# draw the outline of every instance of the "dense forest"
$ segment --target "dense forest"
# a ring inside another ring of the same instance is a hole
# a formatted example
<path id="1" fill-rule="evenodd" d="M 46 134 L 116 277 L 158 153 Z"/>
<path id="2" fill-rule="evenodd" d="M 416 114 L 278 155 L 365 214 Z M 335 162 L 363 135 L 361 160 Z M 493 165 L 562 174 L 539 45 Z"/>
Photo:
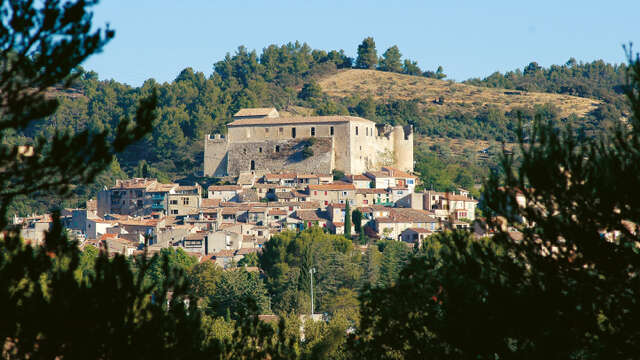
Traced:
<path id="1" fill-rule="evenodd" d="M 151 133 L 119 155 L 109 171 L 102 175 L 92 187 L 81 186 L 75 189 L 75 197 L 64 201 L 63 206 L 78 206 L 102 187 L 111 185 L 114 179 L 129 176 L 152 176 L 164 181 L 188 180 L 211 181 L 200 177 L 202 169 L 203 139 L 207 133 L 222 132 L 234 113 L 242 107 L 272 106 L 288 112 L 323 115 L 340 114 L 361 116 L 380 123 L 412 124 L 418 135 L 492 141 L 498 143 L 515 141 L 518 122 L 529 123 L 535 116 L 555 122 L 571 124 L 582 136 L 590 136 L 629 113 L 621 93 L 626 66 L 606 64 L 601 61 L 583 64 L 571 59 L 566 65 L 542 68 L 533 62 L 522 70 L 492 75 L 484 79 L 471 79 L 466 83 L 483 86 L 562 93 L 597 98 L 605 102 L 584 118 L 573 116 L 562 119 L 552 104 L 507 111 L 490 107 L 479 111 L 455 111 L 445 114 L 433 114 L 413 100 L 400 99 L 378 100 L 368 97 L 333 98 L 325 94 L 317 83 L 318 79 L 348 68 L 365 68 L 440 79 L 446 77 L 441 66 L 435 71 L 423 71 L 414 60 L 404 59 L 397 46 L 393 46 L 378 57 L 373 38 L 367 38 L 358 46 L 356 59 L 349 57 L 344 50 L 317 50 L 299 42 L 268 46 L 260 53 L 241 47 L 213 64 L 213 72 L 209 75 L 185 67 L 173 82 L 160 84 L 151 78 L 139 87 L 132 87 L 113 80 L 99 81 L 97 73 L 78 68 L 80 75 L 70 89 L 63 91 L 52 89 L 49 96 L 58 98 L 60 105 L 56 114 L 4 139 L 8 142 L 32 144 L 38 136 L 50 137 L 57 131 L 76 133 L 85 129 L 98 130 L 115 129 L 120 120 L 132 116 L 139 100 L 156 89 L 158 96 L 157 118 Z M 432 184 L 442 190 L 478 184 L 496 162 L 470 163 L 469 157 L 451 156 L 439 149 L 417 149 L 416 166 L 426 184 Z M 14 212 L 23 213 L 46 210 L 56 199 L 43 197 L 22 200 L 14 206 Z M 441 178 L 433 179 L 439 169 L 446 169 Z"/>

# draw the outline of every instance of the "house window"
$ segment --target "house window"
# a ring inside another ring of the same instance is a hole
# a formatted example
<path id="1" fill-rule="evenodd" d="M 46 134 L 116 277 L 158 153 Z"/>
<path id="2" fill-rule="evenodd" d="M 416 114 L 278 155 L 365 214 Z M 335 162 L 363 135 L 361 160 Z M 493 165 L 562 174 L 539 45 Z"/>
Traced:
<path id="1" fill-rule="evenodd" d="M 355 134 L 357 137 L 358 133 L 358 128 L 356 125 L 355 130 Z"/>
<path id="2" fill-rule="evenodd" d="M 317 191 L 314 191 L 314 195 L 317 195 Z"/>
<path id="3" fill-rule="evenodd" d="M 311 127 L 311 136 L 315 136 L 315 127 Z"/>
<path id="4" fill-rule="evenodd" d="M 265 128 L 265 134 L 268 134 L 269 132 L 269 128 Z"/>
<path id="5" fill-rule="evenodd" d="M 345 190 L 343 193 L 344 196 L 347 196 L 347 192 Z"/>
<path id="6" fill-rule="evenodd" d="M 363 204 L 368 204 L 368 200 L 364 199 L 363 202 Z"/>
<path id="7" fill-rule="evenodd" d="M 280 152 L 280 147 L 281 146 L 277 145 L 275 147 L 275 152 Z"/>
<path id="8" fill-rule="evenodd" d="M 279 134 L 281 134 L 282 135 L 284 131 L 284 130 L 281 126 L 279 129 Z"/>
<path id="9" fill-rule="evenodd" d="M 293 127 L 291 129 L 291 136 L 292 138 L 296 138 L 296 129 L 297 128 Z"/>
<path id="10" fill-rule="evenodd" d="M 170 204 L 172 205 L 176 205 L 178 204 L 178 200 L 170 200 Z"/>
<path id="11" fill-rule="evenodd" d="M 178 210 L 177 209 L 173 209 L 172 211 L 171 209 L 171 213 L 172 215 L 176 215 L 178 214 Z"/>
<path id="12" fill-rule="evenodd" d="M 183 205 L 189 205 L 189 198 L 187 197 L 183 198 L 182 199 L 183 201 Z"/>
<path id="13" fill-rule="evenodd" d="M 334 128 L 332 125 L 330 128 L 330 135 L 333 136 L 334 134 Z"/>
<path id="14" fill-rule="evenodd" d="M 365 128 L 366 134 L 364 135 L 369 136 L 369 128 Z"/>

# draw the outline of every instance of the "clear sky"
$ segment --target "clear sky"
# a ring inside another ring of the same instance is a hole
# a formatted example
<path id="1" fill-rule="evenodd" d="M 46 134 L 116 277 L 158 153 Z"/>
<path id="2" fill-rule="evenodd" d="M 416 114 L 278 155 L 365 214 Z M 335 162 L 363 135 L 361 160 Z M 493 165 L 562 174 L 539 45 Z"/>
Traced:
<path id="1" fill-rule="evenodd" d="M 544 66 L 565 63 L 571 56 L 580 61 L 602 60 L 618 63 L 626 60 L 621 45 L 631 41 L 637 44 L 636 50 L 640 50 L 640 0 L 583 0 L 527 1 L 517 0 L 493 1 L 489 0 L 391 1 L 307 0 L 289 1 L 267 0 L 260 1 L 238 0 L 103 0 L 94 9 L 94 23 L 101 26 L 107 23 L 116 31 L 116 37 L 105 48 L 102 54 L 95 55 L 84 64 L 85 68 L 98 72 L 101 79 L 113 79 L 138 87 L 146 79 L 153 78 L 160 82 L 172 81 L 183 68 L 191 67 L 208 75 L 212 73 L 213 64 L 241 45 L 259 52 L 269 44 L 282 44 L 293 41 L 307 42 L 313 49 L 344 49 L 348 55 L 355 57 L 358 44 L 367 36 L 374 36 L 379 55 L 390 46 L 397 45 L 404 57 L 416 60 L 422 69 L 434 70 L 441 64 L 449 78 L 461 81 L 473 77 L 484 77 L 495 71 L 505 71 L 521 68 L 533 60 Z"/>

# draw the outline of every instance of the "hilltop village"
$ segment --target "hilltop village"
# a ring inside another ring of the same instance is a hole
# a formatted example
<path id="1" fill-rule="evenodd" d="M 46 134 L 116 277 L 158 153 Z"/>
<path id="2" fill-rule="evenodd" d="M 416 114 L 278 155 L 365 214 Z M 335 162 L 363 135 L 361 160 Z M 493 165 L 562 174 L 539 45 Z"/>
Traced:
<path id="1" fill-rule="evenodd" d="M 163 248 L 180 248 L 204 261 L 212 261 L 225 268 L 234 264 L 248 254 L 259 252 L 272 235 L 282 231 L 299 231 L 316 226 L 334 234 L 345 234 L 366 244 L 373 239 L 389 239 L 403 242 L 412 247 L 421 245 L 423 239 L 433 233 L 447 229 L 468 228 L 474 221 L 477 202 L 464 188 L 450 194 L 428 190 L 416 191 L 417 178 L 413 173 L 413 136 L 411 127 L 379 125 L 363 118 L 342 116 L 280 117 L 274 108 L 240 110 L 228 126 L 226 135 L 209 135 L 205 140 L 204 175 L 219 178 L 222 184 L 203 187 L 199 184 L 162 183 L 152 178 L 136 178 L 117 181 L 114 186 L 99 192 L 97 199 L 88 201 L 85 209 L 66 209 L 62 212 L 63 222 L 71 237 L 77 239 L 81 247 L 91 245 L 115 254 L 133 255 L 145 249 L 153 254 Z M 44 233 L 52 227 L 51 214 L 12 219 L 25 240 L 38 244 L 44 240 Z"/>

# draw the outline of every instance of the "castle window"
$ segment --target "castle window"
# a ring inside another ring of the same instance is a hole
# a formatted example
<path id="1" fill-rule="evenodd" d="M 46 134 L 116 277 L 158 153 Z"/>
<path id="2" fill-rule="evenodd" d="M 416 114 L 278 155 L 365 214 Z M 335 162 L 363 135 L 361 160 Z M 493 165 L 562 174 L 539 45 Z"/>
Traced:
<path id="1" fill-rule="evenodd" d="M 333 136 L 334 134 L 334 128 L 332 125 L 330 128 L 330 135 Z"/>
<path id="2" fill-rule="evenodd" d="M 369 136 L 369 128 L 365 128 L 366 134 L 366 136 Z"/>
<path id="3" fill-rule="evenodd" d="M 405 131 L 404 134 L 404 140 L 409 140 L 409 136 L 407 131 Z"/>
<path id="4" fill-rule="evenodd" d="M 246 154 L 247 152 L 246 148 L 243 149 L 243 154 Z"/>
<path id="5" fill-rule="evenodd" d="M 250 170 L 253 170 L 251 171 L 255 170 L 255 161 L 253 160 L 251 160 L 250 166 Z"/>
<path id="6" fill-rule="evenodd" d="M 262 147 L 259 147 L 259 153 L 262 153 Z"/>
<path id="7" fill-rule="evenodd" d="M 356 125 L 355 130 L 355 134 L 357 137 L 358 133 L 358 128 Z"/>
<path id="8" fill-rule="evenodd" d="M 280 147 L 281 146 L 277 145 L 275 147 L 275 152 L 280 152 Z"/>
<path id="9" fill-rule="evenodd" d="M 311 127 L 311 136 L 315 136 L 315 127 Z"/>
<path id="10" fill-rule="evenodd" d="M 293 127 L 291 129 L 291 136 L 292 138 L 296 138 L 296 129 L 297 128 Z"/>

